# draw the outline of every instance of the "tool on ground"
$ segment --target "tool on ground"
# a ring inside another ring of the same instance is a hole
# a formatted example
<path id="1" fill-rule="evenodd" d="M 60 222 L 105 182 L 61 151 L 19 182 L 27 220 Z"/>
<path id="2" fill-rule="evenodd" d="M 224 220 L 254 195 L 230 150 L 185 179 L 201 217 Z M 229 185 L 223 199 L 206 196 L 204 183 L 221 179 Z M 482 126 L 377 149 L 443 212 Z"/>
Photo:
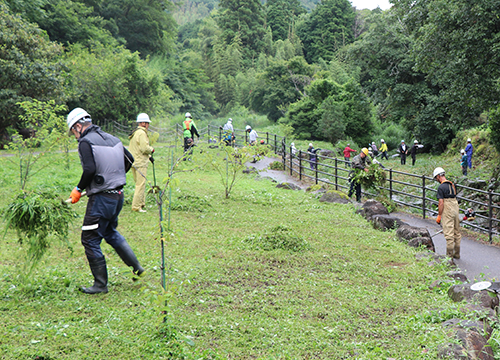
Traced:
<path id="1" fill-rule="evenodd" d="M 489 281 L 484 281 L 473 284 L 470 288 L 475 291 L 487 290 L 489 295 L 492 297 L 496 298 L 498 295 L 500 291 L 500 282 L 493 282 L 493 283 Z"/>
<path id="2" fill-rule="evenodd" d="M 432 235 L 431 234 L 431 238 L 443 232 L 443 229 L 441 229 L 441 230 Z"/>
<path id="3" fill-rule="evenodd" d="M 64 201 L 67 203 L 71 203 L 72 199 L 70 198 Z M 81 194 L 81 196 L 86 196 L 86 191 L 83 191 Z"/>
<path id="4" fill-rule="evenodd" d="M 153 158 L 151 155 L 151 159 L 153 159 L 153 161 L 151 161 L 153 169 L 153 171 L 154 185 L 148 191 L 148 193 L 160 193 L 161 191 L 160 187 L 156 185 L 158 184 L 156 182 L 155 167 L 155 163 Z"/>

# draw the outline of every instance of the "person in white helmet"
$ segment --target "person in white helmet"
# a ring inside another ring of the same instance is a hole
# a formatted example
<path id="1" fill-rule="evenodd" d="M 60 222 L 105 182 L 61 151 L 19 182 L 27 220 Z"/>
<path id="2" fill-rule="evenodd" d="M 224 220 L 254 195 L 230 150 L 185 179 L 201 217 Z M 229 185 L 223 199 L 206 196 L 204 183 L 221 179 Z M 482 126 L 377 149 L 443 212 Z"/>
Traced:
<path id="1" fill-rule="evenodd" d="M 83 221 L 81 240 L 94 280 L 93 286 L 80 288 L 81 291 L 87 294 L 108 293 L 108 276 L 105 256 L 101 249 L 101 243 L 103 238 L 112 246 L 125 264 L 133 269 L 133 273 L 137 276 L 143 276 L 145 272 L 125 238 L 116 230 L 119 215 L 123 206 L 124 198 L 123 187 L 126 183 L 126 173 L 131 167 L 134 160 L 133 156 L 123 145 L 119 139 L 103 131 L 97 126 L 92 124 L 90 115 L 84 110 L 80 108 L 75 108 L 67 116 L 68 133 L 78 139 L 78 151 L 83 171 L 79 183 L 70 193 L 71 204 L 79 202 L 83 190 L 86 190 L 88 199 L 86 211 Z"/>
<path id="2" fill-rule="evenodd" d="M 225 141 L 226 146 L 231 146 L 235 137 L 234 133 L 234 129 L 232 123 L 232 118 L 229 118 L 227 122 L 223 127 L 223 132 L 222 136 L 224 143 Z"/>
<path id="3" fill-rule="evenodd" d="M 147 170 L 149 162 L 154 162 L 154 159 L 152 155 L 154 152 L 154 148 L 150 146 L 148 133 L 148 129 L 151 121 L 149 117 L 146 113 L 142 113 L 137 116 L 137 121 L 138 126 L 129 137 L 130 142 L 129 149 L 135 159 L 132 171 L 135 184 L 135 190 L 132 205 L 132 210 L 139 212 L 146 212 L 145 207 L 145 194 Z"/>
<path id="4" fill-rule="evenodd" d="M 418 141 L 416 140 L 414 140 L 414 143 L 410 149 L 409 152 L 412 159 L 412 166 L 414 166 L 416 161 L 416 154 L 419 147 Z"/>
<path id="5" fill-rule="evenodd" d="M 384 159 L 388 160 L 388 147 L 384 140 L 385 139 L 381 139 L 381 145 L 379 149 L 381 153 L 381 159 L 382 159 L 386 158 Z"/>
<path id="6" fill-rule="evenodd" d="M 438 215 L 436 221 L 437 223 L 442 225 L 444 236 L 446 240 L 446 255 L 451 258 L 460 259 L 460 247 L 461 239 L 460 226 L 459 207 L 457 199 L 457 194 L 455 186 L 452 182 L 446 179 L 445 174 L 445 170 L 438 166 L 433 172 L 433 178 L 440 183 L 440 184 L 437 190 L 438 208 Z"/>
<path id="7" fill-rule="evenodd" d="M 376 145 L 374 141 L 373 141 L 371 145 L 372 151 L 374 157 L 378 156 L 378 150 Z"/>
<path id="8" fill-rule="evenodd" d="M 192 121 L 192 116 L 188 111 L 185 115 L 185 119 L 183 123 L 183 127 L 184 147 L 184 151 L 187 152 L 193 146 L 194 142 L 194 136 L 196 135 L 199 140 L 199 135 L 196 127 L 193 120 Z"/>
<path id="9" fill-rule="evenodd" d="M 473 146 L 472 146 L 470 137 L 467 140 L 467 144 L 465 148 L 465 151 L 467 155 L 468 159 L 467 158 L 468 164 L 468 168 L 471 169 L 472 165 L 472 164 Z"/>
<path id="10" fill-rule="evenodd" d="M 253 128 L 249 125 L 247 125 L 246 128 L 246 130 L 249 134 L 249 144 L 251 145 L 255 145 L 257 141 L 258 135 L 256 131 L 252 129 Z"/>

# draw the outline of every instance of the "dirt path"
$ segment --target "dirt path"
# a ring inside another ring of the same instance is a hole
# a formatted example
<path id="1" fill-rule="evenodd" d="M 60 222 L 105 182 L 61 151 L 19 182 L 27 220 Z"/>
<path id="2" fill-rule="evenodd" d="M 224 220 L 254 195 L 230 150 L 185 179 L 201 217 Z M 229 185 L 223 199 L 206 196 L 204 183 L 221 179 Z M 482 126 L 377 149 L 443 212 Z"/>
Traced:
<path id="1" fill-rule="evenodd" d="M 500 248 L 481 242 L 473 240 L 462 233 L 461 250 L 461 258 L 454 261 L 459 269 L 464 272 L 470 282 L 488 280 L 498 281 L 500 278 Z M 284 182 L 289 182 L 306 189 L 309 185 L 299 181 L 285 172 L 276 170 L 269 170 L 268 168 L 271 163 L 275 161 L 283 161 L 278 158 L 265 158 L 255 163 L 247 163 L 247 166 L 256 168 L 259 172 L 261 176 L 271 178 L 275 180 L 279 183 Z M 399 218 L 403 221 L 412 226 L 427 228 L 432 236 L 442 228 L 432 219 L 422 219 L 421 217 L 403 212 L 390 214 Z M 446 255 L 446 242 L 442 233 L 433 237 L 437 255 Z"/>

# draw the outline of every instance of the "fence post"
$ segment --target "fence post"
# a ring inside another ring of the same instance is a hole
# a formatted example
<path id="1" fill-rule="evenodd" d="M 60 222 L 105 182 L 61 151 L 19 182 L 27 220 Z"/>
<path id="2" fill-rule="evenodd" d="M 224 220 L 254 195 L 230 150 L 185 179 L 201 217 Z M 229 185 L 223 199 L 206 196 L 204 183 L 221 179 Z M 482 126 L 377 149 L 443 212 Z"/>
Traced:
<path id="1" fill-rule="evenodd" d="M 266 144 L 269 144 L 269 134 L 270 133 L 266 132 Z"/>
<path id="2" fill-rule="evenodd" d="M 316 155 L 315 158 L 314 162 L 315 176 L 315 184 L 318 184 L 318 155 Z"/>
<path id="3" fill-rule="evenodd" d="M 488 219 L 489 237 L 489 242 L 492 243 L 492 236 L 493 232 L 492 227 L 492 191 L 490 188 L 489 192 L 488 203 L 488 213 L 489 211 Z"/>
<path id="4" fill-rule="evenodd" d="M 277 154 L 277 150 L 276 146 L 277 140 L 277 136 L 278 135 L 274 134 L 274 141 L 275 147 L 274 145 L 275 154 Z"/>
<path id="5" fill-rule="evenodd" d="M 211 140 L 210 133 L 210 123 L 207 127 L 208 141 L 207 139 L 208 143 L 210 143 L 210 138 Z"/>
<path id="6" fill-rule="evenodd" d="M 422 205 L 423 219 L 427 218 L 426 217 L 426 201 L 425 203 L 426 196 L 426 192 L 425 175 L 422 175 Z"/>
<path id="7" fill-rule="evenodd" d="M 290 173 L 291 177 L 293 174 L 293 158 L 292 149 L 290 145 L 290 148 Z"/>
<path id="8" fill-rule="evenodd" d="M 338 190 L 338 170 L 337 172 L 338 162 L 336 157 L 335 159 L 335 188 L 337 192 Z"/>
<path id="9" fill-rule="evenodd" d="M 302 150 L 299 150 L 299 180 L 302 180 Z"/>
<path id="10" fill-rule="evenodd" d="M 389 187 L 390 195 L 390 199 L 392 202 L 392 198 L 393 194 L 392 196 L 393 191 L 392 186 L 392 169 L 393 168 L 389 169 Z"/>

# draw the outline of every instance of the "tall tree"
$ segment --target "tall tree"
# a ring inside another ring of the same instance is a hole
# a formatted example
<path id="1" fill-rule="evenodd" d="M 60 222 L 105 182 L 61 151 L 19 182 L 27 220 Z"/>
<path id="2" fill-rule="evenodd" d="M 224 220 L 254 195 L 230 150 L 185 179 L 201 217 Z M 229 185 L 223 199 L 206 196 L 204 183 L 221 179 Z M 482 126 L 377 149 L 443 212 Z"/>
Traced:
<path id="1" fill-rule="evenodd" d="M 126 47 L 133 52 L 139 51 L 142 57 L 153 54 L 167 54 L 173 50 L 173 40 L 176 36 L 176 23 L 171 14 L 174 4 L 168 0 L 109 0 L 102 3 L 98 12 L 102 17 L 115 23 L 118 29 L 118 36 L 126 40 Z"/>
<path id="2" fill-rule="evenodd" d="M 442 88 L 441 96 L 449 103 L 453 103 L 452 112 L 453 118 L 474 117 L 479 113 L 496 105 L 500 96 L 500 88 L 498 84 L 500 77 L 500 49 L 498 45 L 500 37 L 500 0 L 434 0 L 422 2 L 416 2 L 409 0 L 398 0 L 396 6 L 407 30 L 415 39 L 414 54 L 417 69 L 426 73 L 428 78 Z"/>
<path id="3" fill-rule="evenodd" d="M 297 16 L 298 16 L 307 12 L 301 5 L 299 0 L 268 0 L 266 5 L 267 9 L 267 23 L 271 27 L 274 40 L 287 40 L 291 34 Z"/>
<path id="4" fill-rule="evenodd" d="M 61 60 L 62 48 L 58 44 L 51 42 L 39 27 L 26 21 L 11 13 L 7 5 L 0 1 L 0 107 L 0 134 L 5 134 L 6 129 L 10 126 L 14 126 L 19 122 L 20 109 L 16 103 L 33 99 L 44 101 L 53 99 L 59 104 L 63 102 L 63 85 L 66 69 Z"/>
<path id="5" fill-rule="evenodd" d="M 265 15 L 260 0 L 221 0 L 219 4 L 220 12 L 217 22 L 222 32 L 221 38 L 226 45 L 232 44 L 236 37 L 240 38 L 243 56 L 243 60 L 249 64 L 253 59 L 257 59 L 259 53 L 264 46 L 263 39 L 266 33 L 265 25 Z"/>
<path id="6" fill-rule="evenodd" d="M 353 30 L 354 26 L 355 13 L 349 0 L 324 0 L 314 9 L 308 18 L 297 26 L 297 32 L 303 44 L 304 56 L 309 63 L 317 62 L 321 58 L 328 61 L 332 59 L 337 49 L 352 42 L 354 38 Z"/>

